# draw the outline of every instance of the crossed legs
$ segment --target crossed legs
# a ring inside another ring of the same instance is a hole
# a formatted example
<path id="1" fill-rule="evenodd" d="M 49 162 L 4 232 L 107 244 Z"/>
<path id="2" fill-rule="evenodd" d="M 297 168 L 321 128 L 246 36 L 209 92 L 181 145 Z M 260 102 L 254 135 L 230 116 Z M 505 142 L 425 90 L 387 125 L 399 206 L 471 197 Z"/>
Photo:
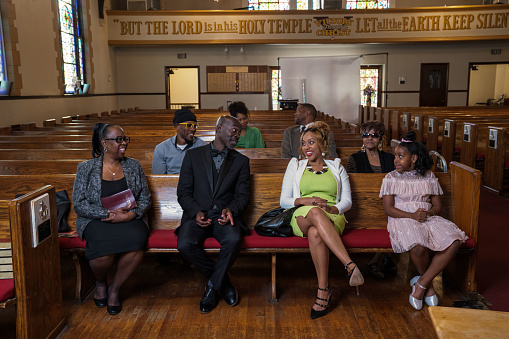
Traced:
<path id="1" fill-rule="evenodd" d="M 418 283 L 426 289 L 422 289 L 418 284 L 415 284 L 415 290 L 412 296 L 418 300 L 422 300 L 424 296 L 429 297 L 435 294 L 432 282 L 435 277 L 440 273 L 455 256 L 460 246 L 460 242 L 456 239 L 449 247 L 442 251 L 436 253 L 430 263 L 429 256 L 429 250 L 422 246 L 417 245 L 410 250 L 410 255 L 413 262 L 421 276 L 418 280 Z"/>
<path id="2" fill-rule="evenodd" d="M 317 274 L 318 280 L 318 287 L 324 289 L 328 287 L 329 251 L 330 249 L 334 254 L 345 266 L 352 261 L 343 243 L 332 222 L 328 217 L 325 212 L 318 208 L 312 208 L 305 218 L 301 216 L 297 218 L 297 223 L 304 235 L 308 237 L 310 251 Z M 318 298 L 327 299 L 329 291 L 318 290 Z M 321 310 L 325 308 L 315 304 L 313 307 L 316 310 Z M 352 271 L 356 265 L 352 264 L 347 268 L 348 272 Z"/>

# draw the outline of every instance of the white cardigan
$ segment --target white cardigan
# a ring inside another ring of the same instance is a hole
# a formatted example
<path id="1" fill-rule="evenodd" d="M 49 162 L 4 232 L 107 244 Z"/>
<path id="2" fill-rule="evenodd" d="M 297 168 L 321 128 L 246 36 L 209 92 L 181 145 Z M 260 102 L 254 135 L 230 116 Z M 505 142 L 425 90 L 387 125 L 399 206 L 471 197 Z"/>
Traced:
<path id="1" fill-rule="evenodd" d="M 284 176 L 281 193 L 280 202 L 281 207 L 287 209 L 295 206 L 295 200 L 301 197 L 300 190 L 300 181 L 308 163 L 308 159 L 300 160 L 300 161 L 296 158 L 292 158 L 289 163 Z M 342 214 L 350 209 L 352 204 L 350 184 L 345 168 L 340 163 L 340 159 L 337 158 L 333 160 L 325 160 L 325 162 L 335 178 L 337 182 L 336 206 L 339 211 L 339 214 Z"/>

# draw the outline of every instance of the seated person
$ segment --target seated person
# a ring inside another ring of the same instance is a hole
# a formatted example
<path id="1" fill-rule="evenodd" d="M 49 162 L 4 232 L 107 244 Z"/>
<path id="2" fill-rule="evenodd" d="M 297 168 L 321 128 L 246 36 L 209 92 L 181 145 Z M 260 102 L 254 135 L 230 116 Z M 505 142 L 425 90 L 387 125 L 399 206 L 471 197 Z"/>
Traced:
<path id="1" fill-rule="evenodd" d="M 85 257 L 89 260 L 90 266 L 96 280 L 96 287 L 93 299 L 98 308 L 107 306 L 107 312 L 111 315 L 117 315 L 122 310 L 118 291 L 139 265 L 143 257 L 149 233 L 148 224 L 146 213 L 151 204 L 150 193 L 142 167 L 138 161 L 124 156 L 130 140 L 120 126 L 98 123 L 94 127 L 92 140 L 93 154 L 93 159 L 82 162 L 78 165 L 72 196 L 73 204 L 77 216 L 76 223 L 76 229 L 79 237 L 87 241 Z M 104 207 L 101 198 L 110 196 L 129 189 L 135 201 L 135 207 L 131 205 L 112 210 Z M 109 287 L 106 282 L 108 273 L 116 263 L 117 268 Z"/>
<path id="2" fill-rule="evenodd" d="M 316 120 L 317 112 L 316 108 L 311 104 L 307 103 L 303 103 L 298 106 L 294 116 L 296 126 L 292 126 L 285 129 L 281 147 L 281 158 L 291 158 L 293 157 L 300 158 L 301 155 L 299 154 L 301 135 L 305 129 L 311 125 Z M 334 136 L 332 131 L 329 131 L 327 143 L 328 145 L 328 157 L 333 159 L 338 157 L 336 150 L 336 146 L 334 142 Z"/>
<path id="3" fill-rule="evenodd" d="M 360 129 L 362 137 L 363 143 L 361 150 L 349 156 L 346 167 L 348 173 L 388 173 L 394 170 L 394 155 L 383 151 L 382 142 L 385 131 L 385 127 L 383 123 L 375 121 L 369 121 L 362 124 Z M 367 265 L 369 271 L 373 278 L 380 280 L 384 279 L 386 275 L 397 275 L 397 266 L 391 258 L 390 254 L 384 255 L 381 253 L 376 253 Z M 379 265 L 379 261 L 383 263 L 383 268 Z"/>
<path id="4" fill-rule="evenodd" d="M 294 235 L 308 238 L 310 251 L 317 274 L 318 280 L 318 291 L 315 303 L 310 311 L 312 320 L 327 314 L 332 292 L 329 286 L 328 276 L 329 264 L 329 253 L 332 252 L 342 263 L 347 271 L 350 286 L 358 286 L 364 284 L 364 279 L 357 266 L 351 259 L 340 237 L 345 227 L 346 221 L 343 213 L 351 208 L 352 202 L 350 185 L 347 173 L 340 163 L 340 159 L 326 160 L 322 154 L 328 152 L 327 136 L 329 131 L 328 125 L 323 122 L 317 122 L 308 126 L 302 135 L 300 152 L 305 159 L 300 161 L 296 158 L 291 158 L 284 176 L 280 201 L 281 207 L 286 209 L 301 206 L 294 211 L 291 221 Z"/>
<path id="5" fill-rule="evenodd" d="M 196 117 L 187 107 L 176 111 L 173 119 L 173 123 L 177 131 L 176 135 L 162 142 L 155 147 L 153 158 L 151 174 L 179 174 L 184 156 L 187 150 L 208 144 L 203 140 L 194 136 L 198 127 Z"/>
<path id="6" fill-rule="evenodd" d="M 261 133 L 258 128 L 248 126 L 249 120 L 249 111 L 246 106 L 244 102 L 238 101 L 240 102 L 234 102 L 227 107 L 229 111 L 231 116 L 235 117 L 239 120 L 242 125 L 241 135 L 237 144 L 235 147 L 238 148 L 265 148 L 265 144 Z"/>

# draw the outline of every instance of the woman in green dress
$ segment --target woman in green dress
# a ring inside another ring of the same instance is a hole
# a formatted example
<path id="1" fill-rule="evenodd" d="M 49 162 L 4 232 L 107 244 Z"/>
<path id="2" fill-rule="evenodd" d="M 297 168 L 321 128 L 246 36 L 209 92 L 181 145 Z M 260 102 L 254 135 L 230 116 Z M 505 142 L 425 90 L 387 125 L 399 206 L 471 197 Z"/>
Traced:
<path id="1" fill-rule="evenodd" d="M 242 126 L 241 135 L 238 142 L 235 147 L 238 148 L 265 148 L 265 144 L 261 133 L 258 128 L 248 126 L 249 120 L 249 111 L 246 106 L 244 102 L 238 101 L 239 102 L 234 102 L 227 107 L 229 111 L 231 116 L 235 117 L 241 122 Z"/>
<path id="2" fill-rule="evenodd" d="M 291 223 L 295 235 L 308 238 L 310 251 L 317 274 L 318 280 L 318 289 L 317 298 L 311 310 L 311 318 L 313 319 L 326 315 L 332 293 L 328 283 L 329 249 L 343 264 L 347 272 L 350 286 L 358 286 L 364 284 L 364 279 L 357 266 L 350 258 L 340 237 L 345 227 L 346 220 L 343 213 L 351 208 L 352 203 L 350 185 L 346 171 L 340 163 L 340 159 L 328 160 L 324 159 L 328 150 L 325 136 L 329 136 L 329 126 L 323 122 L 316 122 L 308 127 L 301 136 L 301 146 L 299 151 L 304 159 L 299 161 L 296 157 L 290 160 L 283 181 L 280 203 L 282 208 L 300 207 L 294 211 Z"/>

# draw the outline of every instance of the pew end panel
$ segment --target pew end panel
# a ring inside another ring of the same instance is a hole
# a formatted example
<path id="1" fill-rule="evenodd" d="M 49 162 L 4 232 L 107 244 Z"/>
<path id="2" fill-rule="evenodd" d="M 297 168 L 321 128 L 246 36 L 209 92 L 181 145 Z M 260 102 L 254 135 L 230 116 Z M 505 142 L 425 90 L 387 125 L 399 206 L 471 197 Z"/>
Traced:
<path id="1" fill-rule="evenodd" d="M 53 338 L 57 336 L 66 324 L 62 298 L 62 289 L 56 203 L 56 196 L 54 187 L 48 185 L 10 201 L 9 209 L 13 257 L 13 266 L 17 305 L 16 328 L 17 338 Z M 33 237 L 32 230 L 32 205 L 31 201 L 47 194 L 49 198 L 49 206 L 37 205 L 35 213 L 49 213 L 49 226 L 50 234 L 34 248 L 32 242 Z"/>
<path id="2" fill-rule="evenodd" d="M 464 250 L 460 250 L 453 261 L 444 271 L 446 275 L 458 284 L 458 289 L 467 296 L 475 294 L 477 289 L 476 280 L 476 268 L 478 244 L 479 210 L 481 179 L 481 175 L 480 171 L 460 163 L 454 162 L 450 162 L 451 178 L 451 187 L 450 191 L 452 196 L 451 202 L 452 220 L 465 234 L 475 242 L 475 247 Z"/>

